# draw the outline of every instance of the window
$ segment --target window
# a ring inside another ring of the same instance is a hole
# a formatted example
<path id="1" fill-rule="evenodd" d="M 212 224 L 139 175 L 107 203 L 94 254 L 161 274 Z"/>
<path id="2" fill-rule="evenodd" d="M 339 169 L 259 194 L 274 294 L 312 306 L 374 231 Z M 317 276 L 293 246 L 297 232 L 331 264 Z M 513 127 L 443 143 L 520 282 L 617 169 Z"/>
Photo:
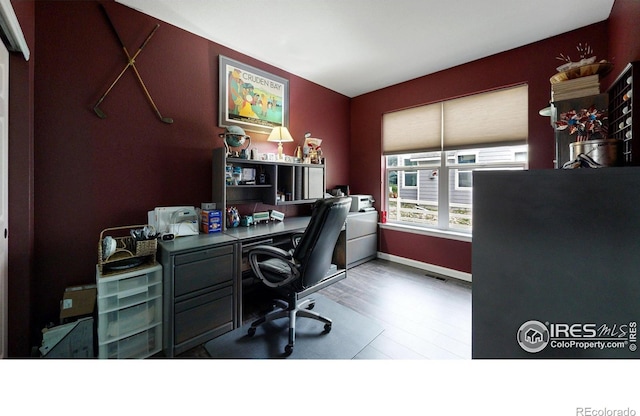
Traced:
<path id="1" fill-rule="evenodd" d="M 468 170 L 458 170 L 456 177 L 456 190 L 471 190 L 472 186 L 472 171 Z"/>
<path id="2" fill-rule="evenodd" d="M 403 172 L 403 185 L 402 183 L 403 188 L 416 188 L 418 181 L 418 171 L 414 170 L 407 170 Z M 417 162 L 414 161 L 409 158 L 404 158 L 403 163 L 404 166 L 416 166 Z"/>
<path id="3" fill-rule="evenodd" d="M 383 115 L 383 149 L 385 153 L 387 190 L 386 206 L 388 223 L 397 223 L 421 227 L 472 233 L 472 222 L 473 172 L 480 170 L 513 169 L 526 169 L 528 157 L 526 141 L 527 119 L 527 86 L 521 86 L 482 94 Z"/>

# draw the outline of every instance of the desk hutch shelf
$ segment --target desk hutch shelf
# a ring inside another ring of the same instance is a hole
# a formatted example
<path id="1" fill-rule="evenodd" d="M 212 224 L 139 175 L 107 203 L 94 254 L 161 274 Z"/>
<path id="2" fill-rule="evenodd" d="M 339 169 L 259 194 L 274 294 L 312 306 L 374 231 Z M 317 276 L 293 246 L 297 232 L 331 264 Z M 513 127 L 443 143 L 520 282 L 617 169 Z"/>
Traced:
<path id="1" fill-rule="evenodd" d="M 278 206 L 312 203 L 319 198 L 323 198 L 325 191 L 325 165 L 294 163 L 282 161 L 268 161 L 226 157 L 225 148 L 215 148 L 213 152 L 212 169 L 213 187 L 212 191 L 213 201 L 217 204 L 217 208 L 223 210 L 228 207 L 247 204 L 262 203 L 267 205 Z M 241 179 L 238 184 L 234 184 L 233 179 L 227 180 L 229 170 L 233 176 L 233 168 L 240 172 L 244 169 L 255 172 L 255 183 L 243 184 Z"/>

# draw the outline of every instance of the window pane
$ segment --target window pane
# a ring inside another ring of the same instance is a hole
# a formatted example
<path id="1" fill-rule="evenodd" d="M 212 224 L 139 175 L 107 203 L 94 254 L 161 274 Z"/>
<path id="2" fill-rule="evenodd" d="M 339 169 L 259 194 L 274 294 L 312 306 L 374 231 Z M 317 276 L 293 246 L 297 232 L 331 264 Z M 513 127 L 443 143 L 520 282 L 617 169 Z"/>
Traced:
<path id="1" fill-rule="evenodd" d="M 400 166 L 428 166 L 439 167 L 441 158 L 441 151 L 435 152 L 425 152 L 394 156 L 387 156 L 387 166 L 397 166 L 397 164 L 393 165 L 391 164 L 394 158 L 399 159 Z"/>
<path id="2" fill-rule="evenodd" d="M 401 171 L 389 170 L 388 173 L 388 222 L 400 222 L 433 227 L 437 225 L 438 195 L 438 170 L 429 168 L 415 171 Z M 416 181 L 414 187 L 404 186 L 398 186 L 392 181 L 399 176 L 406 178 L 413 177 Z"/>
<path id="3" fill-rule="evenodd" d="M 455 188 L 470 189 L 472 186 L 472 172 L 470 171 L 466 171 L 458 170 L 457 173 L 457 179 L 458 181 Z"/>
<path id="4" fill-rule="evenodd" d="M 417 185 L 417 175 L 418 177 L 417 171 L 406 171 L 405 170 L 404 175 L 403 187 L 416 187 Z"/>
<path id="5" fill-rule="evenodd" d="M 471 231 L 472 194 L 472 170 L 452 169 L 450 171 L 449 200 L 449 227 L 453 229 Z"/>
<path id="6" fill-rule="evenodd" d="M 470 163 L 475 163 L 476 161 L 476 157 L 475 153 L 473 154 L 458 154 L 457 157 L 457 161 L 459 164 Z"/>

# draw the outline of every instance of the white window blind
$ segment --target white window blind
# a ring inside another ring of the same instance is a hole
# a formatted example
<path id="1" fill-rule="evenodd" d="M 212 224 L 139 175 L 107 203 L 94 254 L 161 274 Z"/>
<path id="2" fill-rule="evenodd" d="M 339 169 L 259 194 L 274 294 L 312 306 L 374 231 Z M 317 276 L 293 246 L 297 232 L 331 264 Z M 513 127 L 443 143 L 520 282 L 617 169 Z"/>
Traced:
<path id="1" fill-rule="evenodd" d="M 444 120 L 443 136 L 444 150 L 457 149 L 470 147 L 511 144 L 525 144 L 528 136 L 528 86 L 521 86 L 496 91 L 478 94 L 444 102 L 443 107 Z"/>
<path id="2" fill-rule="evenodd" d="M 427 105 L 384 114 L 382 126 L 383 154 L 409 153 L 418 150 L 426 151 L 441 150 L 441 130 L 442 120 L 441 103 Z"/>
<path id="3" fill-rule="evenodd" d="M 528 133 L 528 87 L 523 85 L 515 87 L 473 95 L 447 101 L 384 114 L 382 124 L 383 154 L 391 154 L 456 149 L 471 147 L 513 144 L 526 144 Z"/>

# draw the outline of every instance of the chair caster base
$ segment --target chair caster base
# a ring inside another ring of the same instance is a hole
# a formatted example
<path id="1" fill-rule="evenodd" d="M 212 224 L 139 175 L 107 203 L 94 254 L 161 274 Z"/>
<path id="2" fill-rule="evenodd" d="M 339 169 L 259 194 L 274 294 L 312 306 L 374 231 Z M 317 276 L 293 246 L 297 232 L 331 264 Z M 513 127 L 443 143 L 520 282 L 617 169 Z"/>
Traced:
<path id="1" fill-rule="evenodd" d="M 285 346 L 284 352 L 285 356 L 288 356 L 292 354 L 293 350 L 293 345 L 289 344 Z"/>
<path id="2" fill-rule="evenodd" d="M 248 336 L 252 337 L 253 336 L 254 336 L 256 332 L 256 328 L 252 327 L 251 326 L 248 330 Z"/>

